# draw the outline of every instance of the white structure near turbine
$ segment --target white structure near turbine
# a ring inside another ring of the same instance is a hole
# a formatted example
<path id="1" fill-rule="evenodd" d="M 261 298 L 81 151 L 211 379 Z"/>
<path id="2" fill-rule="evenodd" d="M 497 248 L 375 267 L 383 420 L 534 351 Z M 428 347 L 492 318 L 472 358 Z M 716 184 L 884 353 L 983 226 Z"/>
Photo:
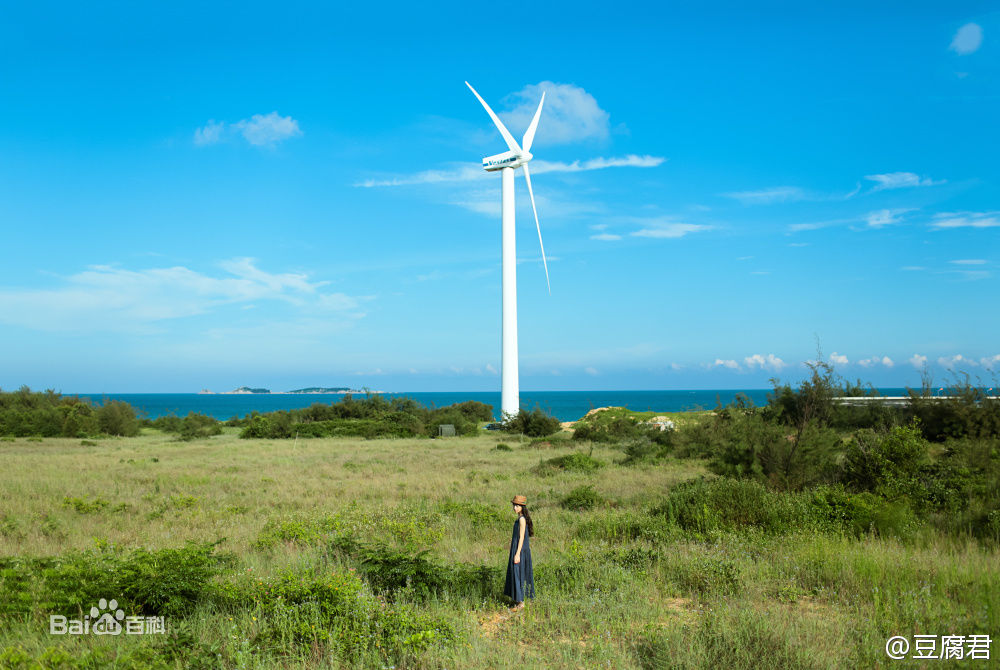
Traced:
<path id="1" fill-rule="evenodd" d="M 547 285 L 551 294 L 547 265 L 533 193 L 528 163 L 533 157 L 530 150 L 537 127 L 544 100 L 544 91 L 537 109 L 523 138 L 523 146 L 519 146 L 511 134 L 489 106 L 469 83 L 465 82 L 485 109 L 496 126 L 509 148 L 508 152 L 483 158 L 483 168 L 488 171 L 500 171 L 502 179 L 502 297 L 501 412 L 504 419 L 517 414 L 520 408 L 519 402 L 516 277 L 514 169 L 523 168 L 538 234 Z"/>

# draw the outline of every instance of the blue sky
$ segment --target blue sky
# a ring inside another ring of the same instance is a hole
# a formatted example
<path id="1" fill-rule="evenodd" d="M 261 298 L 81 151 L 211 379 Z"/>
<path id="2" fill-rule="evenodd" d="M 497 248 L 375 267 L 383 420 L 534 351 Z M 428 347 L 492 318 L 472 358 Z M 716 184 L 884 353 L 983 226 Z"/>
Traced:
<path id="1" fill-rule="evenodd" d="M 548 295 L 526 190 L 517 175 L 521 388 L 529 390 L 766 387 L 769 378 L 800 379 L 819 346 L 843 376 L 886 386 L 918 384 L 924 367 L 939 381 L 958 368 L 991 381 L 1000 369 L 1000 244 L 1000 5 L 993 3 L 714 4 L 711 8 L 572 3 L 377 5 L 344 9 L 318 4 L 40 3 L 0 9 L 0 388 L 29 386 L 73 392 L 178 392 L 255 385 L 279 390 L 312 385 L 345 385 L 390 390 L 496 390 L 500 355 L 500 179 L 479 169 L 480 159 L 506 147 L 464 82 L 470 81 L 520 138 L 543 89 L 547 95 L 534 146 L 533 180 L 553 288 Z"/>

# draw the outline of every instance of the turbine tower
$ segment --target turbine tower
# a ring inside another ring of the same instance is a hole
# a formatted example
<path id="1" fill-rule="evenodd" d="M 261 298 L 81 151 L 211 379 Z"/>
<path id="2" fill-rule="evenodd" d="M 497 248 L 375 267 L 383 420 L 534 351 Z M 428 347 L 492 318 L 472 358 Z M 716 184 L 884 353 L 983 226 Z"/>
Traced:
<path id="1" fill-rule="evenodd" d="M 501 415 L 504 420 L 519 413 L 516 272 L 514 169 L 523 168 L 538 234 L 547 286 L 551 295 L 547 265 L 533 193 L 528 163 L 533 157 L 530 151 L 544 101 L 544 91 L 537 109 L 523 138 L 523 147 L 519 145 L 490 107 L 469 83 L 465 82 L 489 115 L 509 148 L 508 152 L 483 158 L 483 167 L 487 172 L 500 171 L 502 179 L 502 288 Z"/>

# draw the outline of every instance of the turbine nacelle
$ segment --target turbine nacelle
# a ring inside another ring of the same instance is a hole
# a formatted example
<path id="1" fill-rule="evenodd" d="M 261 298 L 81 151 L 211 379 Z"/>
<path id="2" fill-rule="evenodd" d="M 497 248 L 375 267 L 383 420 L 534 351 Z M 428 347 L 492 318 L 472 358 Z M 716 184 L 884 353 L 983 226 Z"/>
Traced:
<path id="1" fill-rule="evenodd" d="M 521 153 L 513 151 L 510 151 L 499 154 L 483 158 L 483 168 L 487 171 L 497 171 L 506 167 L 515 168 L 519 167 L 530 161 L 533 157 L 531 153 L 527 152 Z"/>

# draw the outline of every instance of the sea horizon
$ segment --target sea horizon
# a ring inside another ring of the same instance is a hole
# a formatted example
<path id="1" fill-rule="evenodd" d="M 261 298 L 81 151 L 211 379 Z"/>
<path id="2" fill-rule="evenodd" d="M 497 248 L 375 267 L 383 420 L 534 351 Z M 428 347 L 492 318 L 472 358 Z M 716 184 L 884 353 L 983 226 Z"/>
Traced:
<path id="1" fill-rule="evenodd" d="M 522 391 L 520 395 L 521 407 L 529 411 L 538 407 L 562 421 L 575 421 L 591 410 L 600 407 L 624 407 L 637 411 L 675 412 L 713 409 L 719 404 L 726 406 L 742 393 L 755 405 L 765 405 L 773 388 L 742 389 L 604 390 L 549 391 Z M 347 393 L 290 393 L 286 392 L 252 393 L 82 393 L 73 392 L 62 395 L 77 396 L 101 404 L 105 401 L 119 400 L 129 403 L 145 418 L 153 419 L 171 415 L 183 416 L 191 412 L 201 413 L 222 420 L 258 413 L 305 408 L 317 402 L 325 404 L 319 397 L 329 396 L 331 403 L 340 402 Z M 493 406 L 494 417 L 498 419 L 501 395 L 499 391 L 370 391 L 390 398 L 407 397 L 429 407 L 439 407 L 472 400 Z M 903 387 L 875 388 L 881 395 L 904 395 L 907 390 Z"/>

